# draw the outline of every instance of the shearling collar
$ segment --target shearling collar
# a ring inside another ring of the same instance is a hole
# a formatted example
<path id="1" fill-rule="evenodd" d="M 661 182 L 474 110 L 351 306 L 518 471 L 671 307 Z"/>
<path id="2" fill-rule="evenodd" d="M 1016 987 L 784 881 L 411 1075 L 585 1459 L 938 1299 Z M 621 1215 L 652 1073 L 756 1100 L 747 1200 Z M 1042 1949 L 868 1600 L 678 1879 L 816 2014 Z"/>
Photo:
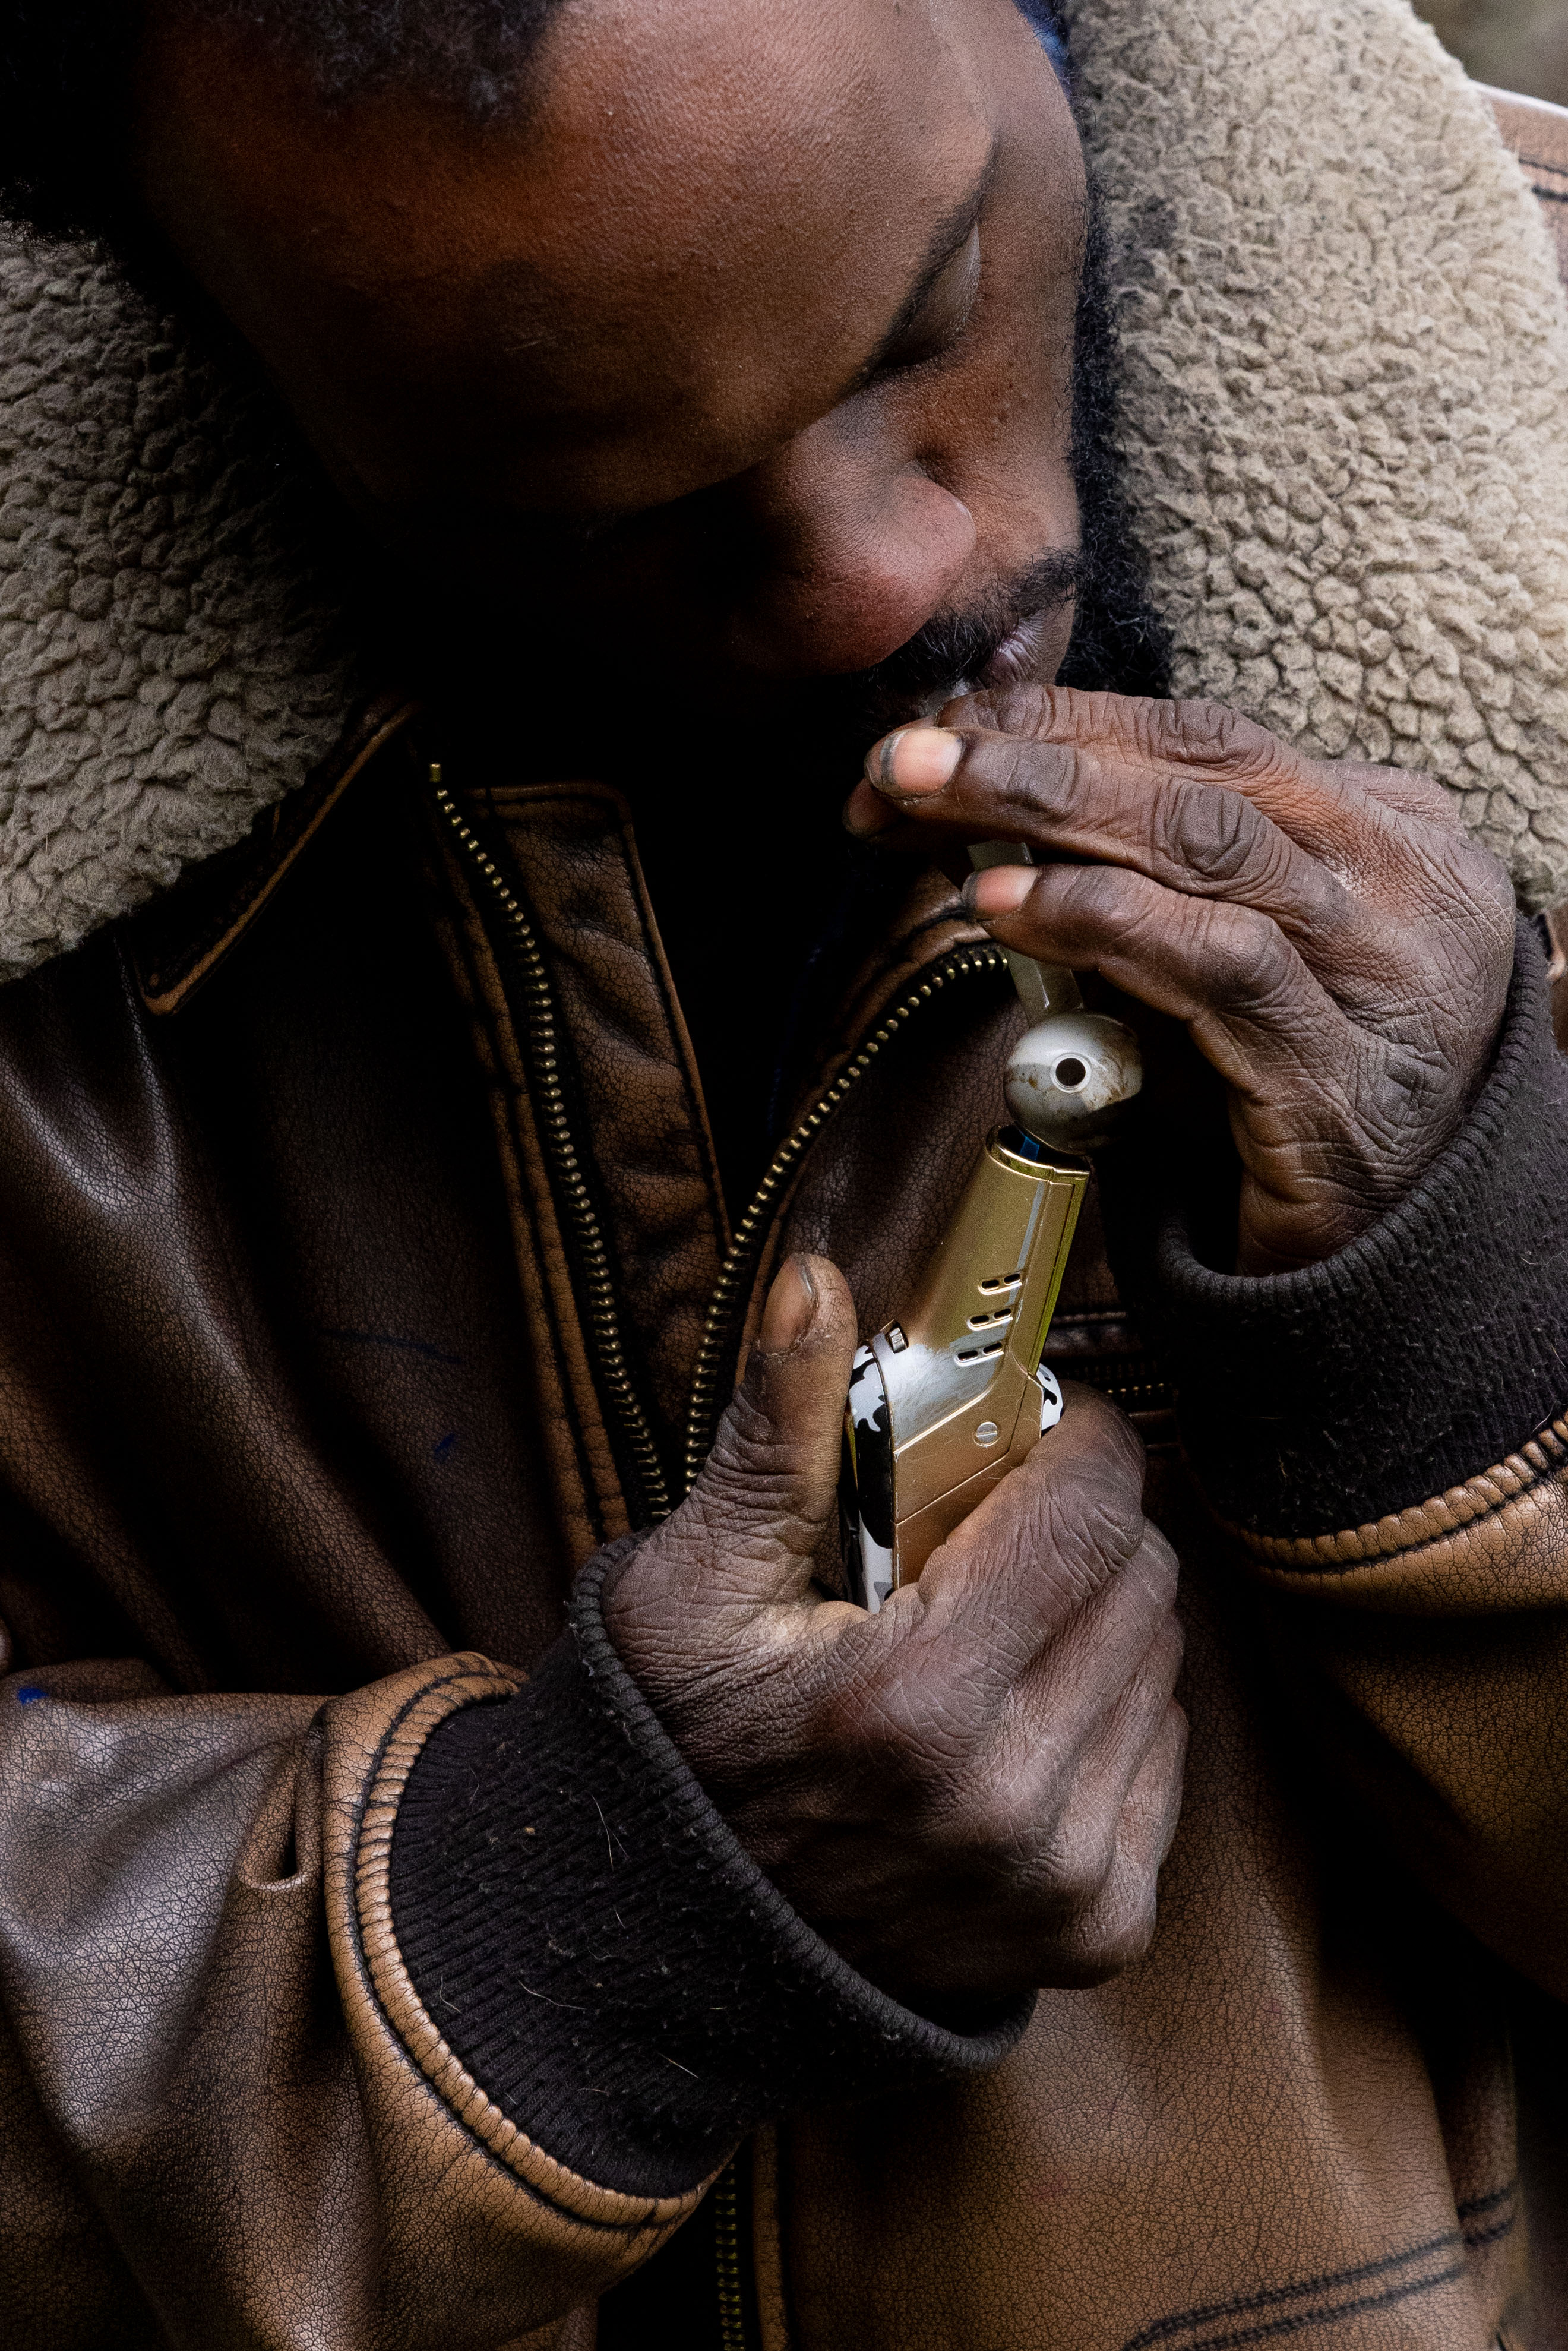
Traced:
<path id="1" fill-rule="evenodd" d="M 1467 822 L 1509 861 L 1528 905 L 1568 893 L 1568 317 L 1535 205 L 1478 94 L 1398 0 L 1072 0 L 1072 37 L 1091 149 L 1110 202 L 1124 346 L 1129 481 L 1159 603 L 1175 631 L 1177 690 L 1225 699 L 1312 752 L 1425 767 L 1451 787 Z M 366 685 L 315 534 L 309 486 L 269 397 L 156 318 L 97 255 L 0 246 L 0 978 L 32 969 L 243 838 L 259 811 L 299 790 L 355 725 Z"/>
<path id="2" fill-rule="evenodd" d="M 1533 910 L 1568 897 L 1568 313 L 1541 212 L 1496 131 L 1487 101 L 1400 0 L 1070 0 L 1092 147 L 1109 201 L 1125 366 L 1125 439 L 1132 497 L 1176 648 L 1175 691 L 1228 702 L 1312 754 L 1425 768 L 1451 789 L 1465 822 L 1510 865 L 1522 903 Z"/>

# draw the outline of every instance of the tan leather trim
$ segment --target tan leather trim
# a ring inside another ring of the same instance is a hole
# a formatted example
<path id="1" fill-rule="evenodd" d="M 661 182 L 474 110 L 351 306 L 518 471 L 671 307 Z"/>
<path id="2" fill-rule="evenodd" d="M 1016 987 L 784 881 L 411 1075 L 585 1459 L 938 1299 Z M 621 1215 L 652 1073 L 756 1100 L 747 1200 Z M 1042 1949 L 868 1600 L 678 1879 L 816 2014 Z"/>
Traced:
<path id="1" fill-rule="evenodd" d="M 350 786 L 418 712 L 415 701 L 387 695 L 369 705 L 338 747 L 342 768 L 303 788 L 297 800 L 304 820 L 296 816 L 296 802 L 287 800 L 269 811 L 269 831 L 219 935 L 194 954 L 168 957 L 169 973 L 156 967 L 139 974 L 143 1001 L 152 1014 L 174 1013 L 224 959 L 258 915 Z"/>
<path id="2" fill-rule="evenodd" d="M 1226 1531 L 1255 1563 L 1288 1587 L 1374 1606 L 1389 1603 L 1417 1613 L 1457 1614 L 1559 1605 L 1568 1599 L 1568 1416 L 1564 1414 L 1505 1460 L 1434 1498 L 1375 1522 L 1325 1535 L 1298 1539 L 1260 1536 L 1232 1526 Z"/>
<path id="3" fill-rule="evenodd" d="M 695 2209 L 709 2181 L 677 2198 L 639 2198 L 600 2187 L 559 2164 L 502 2114 L 456 2057 L 425 2010 L 401 1959 L 392 1922 L 389 1885 L 391 1844 L 396 1811 L 415 1759 L 434 1729 L 461 1706 L 512 1695 L 520 1681 L 476 1654 L 460 1654 L 377 1685 L 359 1697 L 380 1701 L 381 1732 L 366 1760 L 368 1767 L 354 1813 L 351 1852 L 351 1910 L 358 1958 L 386 2027 L 455 2124 L 565 2223 L 642 2238 L 671 2229 Z M 346 1700 L 334 1708 L 334 1729 L 340 1736 Z M 652 2248 L 643 2241 L 638 2258 Z"/>

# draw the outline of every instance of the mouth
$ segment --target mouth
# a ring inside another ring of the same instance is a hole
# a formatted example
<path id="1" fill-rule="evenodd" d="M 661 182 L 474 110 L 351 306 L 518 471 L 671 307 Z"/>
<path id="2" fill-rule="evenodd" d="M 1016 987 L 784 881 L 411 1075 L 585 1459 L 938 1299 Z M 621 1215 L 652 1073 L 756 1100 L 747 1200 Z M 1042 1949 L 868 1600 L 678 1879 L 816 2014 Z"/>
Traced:
<path id="1" fill-rule="evenodd" d="M 909 715 L 914 719 L 931 719 L 949 702 L 981 689 L 1037 681 L 1044 638 L 1052 611 L 1047 608 L 1019 622 L 983 663 L 977 666 L 973 674 L 957 675 L 930 689 L 911 705 Z"/>
<path id="2" fill-rule="evenodd" d="M 979 672 L 979 683 L 988 688 L 1034 682 L 1037 678 L 1043 640 L 1049 623 L 1054 617 L 1054 607 L 1039 611 L 1019 622 L 998 645 Z"/>
<path id="3" fill-rule="evenodd" d="M 1084 576 L 1084 559 L 1078 549 L 1053 549 L 968 611 L 942 616 L 927 622 L 906 644 L 870 669 L 844 681 L 845 704 L 872 737 L 940 711 L 946 703 L 979 688 L 1036 683 L 1052 666 L 1052 641 L 1061 631 L 1064 609 L 1072 607 Z"/>

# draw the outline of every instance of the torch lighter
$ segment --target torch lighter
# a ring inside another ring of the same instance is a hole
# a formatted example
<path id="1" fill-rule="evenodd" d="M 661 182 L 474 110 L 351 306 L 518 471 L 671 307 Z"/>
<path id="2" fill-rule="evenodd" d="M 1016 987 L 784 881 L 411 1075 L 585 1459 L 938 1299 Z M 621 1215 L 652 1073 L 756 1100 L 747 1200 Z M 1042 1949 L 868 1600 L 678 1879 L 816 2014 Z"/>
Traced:
<path id="1" fill-rule="evenodd" d="M 1033 1021 L 1007 1064 L 1003 1095 L 1012 1120 L 990 1134 L 948 1228 L 906 1308 L 856 1352 L 845 1414 L 842 1502 L 851 1594 L 874 1613 L 898 1586 L 915 1581 L 933 1551 L 1061 1416 L 1061 1391 L 1040 1360 L 1091 1168 L 1082 1155 L 1107 1139 L 1143 1082 L 1138 1040 L 1120 1020 L 1085 1010 L 1072 974 L 1009 953 L 1016 987 Z M 972 852 L 976 864 L 1028 861 L 1027 853 L 998 843 Z"/>

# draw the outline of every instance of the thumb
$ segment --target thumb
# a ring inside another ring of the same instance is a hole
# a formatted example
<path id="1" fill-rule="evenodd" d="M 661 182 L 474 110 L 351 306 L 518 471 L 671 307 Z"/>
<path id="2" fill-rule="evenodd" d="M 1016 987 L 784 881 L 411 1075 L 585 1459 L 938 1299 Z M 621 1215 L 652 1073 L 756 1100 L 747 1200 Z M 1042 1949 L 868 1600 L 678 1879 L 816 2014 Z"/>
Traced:
<path id="1" fill-rule="evenodd" d="M 786 1261 L 771 1286 L 744 1380 L 722 1419 L 711 1452 L 688 1497 L 660 1533 L 676 1573 L 698 1578 L 705 1605 L 731 1599 L 750 1607 L 799 1595 L 809 1583 L 811 1557 L 835 1512 L 844 1405 L 858 1331 L 853 1303 L 843 1277 L 828 1259 L 796 1255 Z"/>

